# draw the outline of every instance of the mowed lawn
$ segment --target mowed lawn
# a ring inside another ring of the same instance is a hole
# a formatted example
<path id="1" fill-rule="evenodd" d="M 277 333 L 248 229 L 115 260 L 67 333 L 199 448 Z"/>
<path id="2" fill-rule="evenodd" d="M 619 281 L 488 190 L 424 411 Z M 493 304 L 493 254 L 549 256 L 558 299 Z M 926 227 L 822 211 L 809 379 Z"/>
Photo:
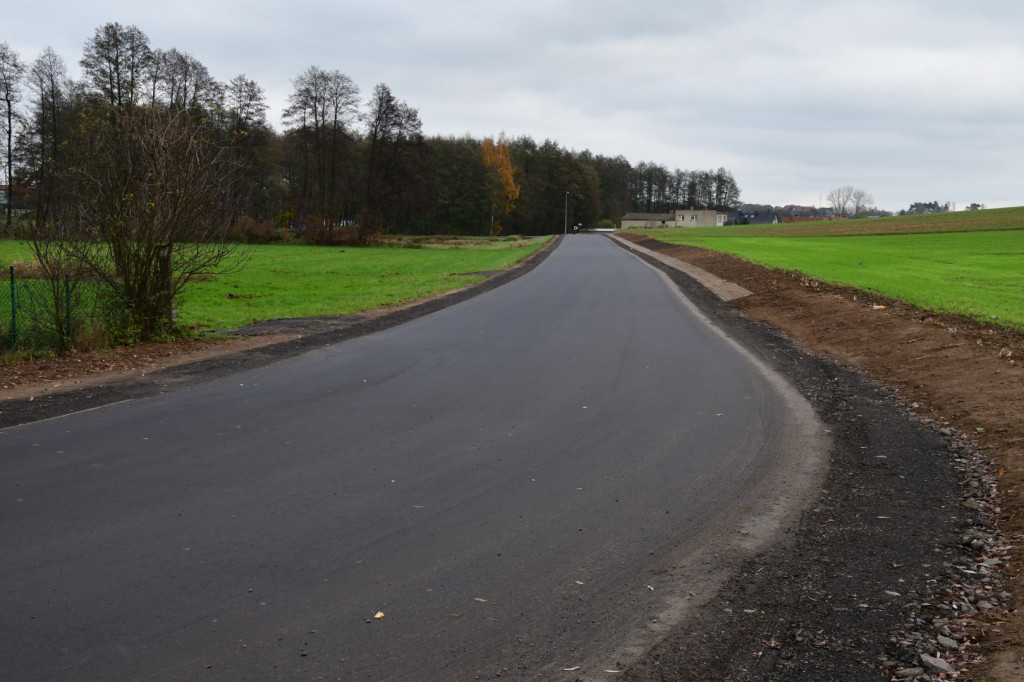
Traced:
<path id="1" fill-rule="evenodd" d="M 291 245 L 241 246 L 238 253 L 244 256 L 244 266 L 235 271 L 208 277 L 191 285 L 177 301 L 179 323 L 211 330 L 228 329 L 270 319 L 348 314 L 401 303 L 461 287 L 484 278 L 483 273 L 507 269 L 548 242 L 546 238 L 497 240 L 459 240 L 457 245 L 428 245 L 421 248 L 378 247 L 334 247 Z M 0 266 L 19 260 L 31 261 L 31 253 L 23 243 L 0 240 Z"/>
<path id="2" fill-rule="evenodd" d="M 931 216 L 880 221 L 867 220 L 826 223 L 816 230 L 814 222 L 798 228 L 789 225 L 763 226 L 760 237 L 753 226 L 718 231 L 674 229 L 644 231 L 647 236 L 670 243 L 695 245 L 727 253 L 770 267 L 800 272 L 822 281 L 850 286 L 935 311 L 955 313 L 1017 329 L 1024 329 L 1024 213 L 1019 209 L 977 211 L 988 231 L 969 231 L 971 220 L 945 221 L 952 229 L 930 232 L 926 228 L 943 230 L 939 222 Z M 820 231 L 842 229 L 842 236 L 821 236 Z M 999 227 L 992 231 L 993 218 L 1003 218 Z M 858 225 L 863 223 L 864 233 L 856 233 Z"/>

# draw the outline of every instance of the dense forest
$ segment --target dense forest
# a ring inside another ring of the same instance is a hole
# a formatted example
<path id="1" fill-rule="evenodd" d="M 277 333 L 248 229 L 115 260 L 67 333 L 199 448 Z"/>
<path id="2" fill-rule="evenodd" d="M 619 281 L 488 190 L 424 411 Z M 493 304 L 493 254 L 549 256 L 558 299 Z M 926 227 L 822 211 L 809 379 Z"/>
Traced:
<path id="1" fill-rule="evenodd" d="M 264 89 L 243 73 L 224 83 L 215 79 L 198 59 L 179 50 L 154 48 L 139 28 L 112 23 L 97 28 L 80 57 L 82 80 L 70 79 L 66 62 L 49 48 L 32 63 L 26 63 L 5 44 L 0 44 L 0 112 L 3 116 L 4 228 L 10 234 L 21 224 L 43 225 L 85 215 L 75 202 L 96 201 L 97 190 L 82 181 L 121 165 L 143 164 L 151 149 L 168 147 L 168 138 L 198 140 L 209 146 L 187 152 L 209 159 L 218 172 L 204 175 L 208 197 L 218 195 L 227 235 L 253 242 L 295 235 L 311 242 L 366 240 L 373 234 L 396 232 L 411 234 L 547 234 L 561 232 L 565 224 L 612 225 L 628 212 L 666 212 L 674 208 L 732 208 L 739 203 L 740 188 L 728 170 L 669 170 L 663 165 L 564 149 L 556 141 L 499 135 L 489 138 L 425 136 L 418 111 L 381 83 L 363 100 L 358 86 L 342 72 L 313 66 L 295 77 L 280 132 L 270 125 Z M 144 138 L 137 147 L 123 141 L 129 132 Z M 152 170 L 152 178 L 174 170 L 163 167 Z M 112 124 L 122 137 L 109 137 Z"/>

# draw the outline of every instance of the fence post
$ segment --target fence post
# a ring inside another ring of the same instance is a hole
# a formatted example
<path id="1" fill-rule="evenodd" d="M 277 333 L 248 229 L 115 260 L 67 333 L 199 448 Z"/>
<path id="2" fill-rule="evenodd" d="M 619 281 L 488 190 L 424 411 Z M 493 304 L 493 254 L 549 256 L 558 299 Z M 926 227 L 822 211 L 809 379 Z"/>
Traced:
<path id="1" fill-rule="evenodd" d="M 9 267 L 10 279 L 11 313 L 11 321 L 10 344 L 13 349 L 17 338 L 17 302 L 15 280 L 15 269 L 13 265 Z"/>

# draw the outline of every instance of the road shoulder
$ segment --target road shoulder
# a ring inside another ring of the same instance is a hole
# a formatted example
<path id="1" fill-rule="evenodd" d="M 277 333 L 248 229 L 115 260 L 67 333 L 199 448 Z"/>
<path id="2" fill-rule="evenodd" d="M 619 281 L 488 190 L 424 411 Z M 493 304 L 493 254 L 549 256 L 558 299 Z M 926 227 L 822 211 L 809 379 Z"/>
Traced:
<path id="1" fill-rule="evenodd" d="M 634 680 L 745 679 L 876 679 L 901 675 L 906 679 L 939 679 L 939 667 L 946 665 L 962 679 L 1014 679 L 1013 632 L 1005 624 L 1015 611 L 1004 575 L 1012 550 L 995 525 L 1001 518 L 1001 499 L 995 485 L 1000 470 L 985 457 L 993 455 L 943 417 L 942 406 L 915 401 L 849 363 L 827 358 L 821 347 L 821 336 L 802 332 L 826 321 L 835 307 L 842 318 L 851 318 L 850 305 L 861 308 L 861 314 L 892 311 L 884 302 L 850 301 L 829 288 L 731 259 L 726 268 L 720 255 L 702 257 L 701 251 L 646 241 L 644 247 L 687 261 L 752 290 L 753 295 L 728 305 L 689 276 L 655 261 L 714 322 L 786 376 L 812 403 L 835 437 L 830 470 L 818 503 L 792 532 L 790 540 L 746 564 L 700 612 L 698 628 L 679 628 L 623 678 Z M 794 287 L 811 291 L 799 308 L 783 295 Z M 881 345 L 901 331 L 866 329 Z M 1010 676 L 991 665 L 993 659 L 1010 662 Z M 791 317 L 805 324 L 788 323 L 778 313 L 789 305 Z M 775 325 L 762 322 L 765 310 L 776 310 Z M 849 333 L 827 338 L 837 348 Z M 892 354 L 892 344 L 879 347 Z"/>

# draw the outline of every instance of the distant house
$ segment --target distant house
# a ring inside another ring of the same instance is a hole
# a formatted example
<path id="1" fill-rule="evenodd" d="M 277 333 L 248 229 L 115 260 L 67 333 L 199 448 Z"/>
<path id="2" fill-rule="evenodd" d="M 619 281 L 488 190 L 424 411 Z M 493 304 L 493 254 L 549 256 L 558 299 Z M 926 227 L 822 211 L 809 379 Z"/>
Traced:
<path id="1" fill-rule="evenodd" d="M 624 229 L 635 228 L 690 227 L 713 227 L 725 225 L 727 217 L 725 213 L 712 210 L 690 210 L 673 210 L 669 213 L 627 213 L 622 217 L 620 227 Z"/>
<path id="2" fill-rule="evenodd" d="M 740 210 L 734 213 L 730 213 L 727 219 L 727 225 L 748 225 L 771 224 L 776 224 L 780 222 L 779 214 L 772 212 L 753 212 Z"/>

